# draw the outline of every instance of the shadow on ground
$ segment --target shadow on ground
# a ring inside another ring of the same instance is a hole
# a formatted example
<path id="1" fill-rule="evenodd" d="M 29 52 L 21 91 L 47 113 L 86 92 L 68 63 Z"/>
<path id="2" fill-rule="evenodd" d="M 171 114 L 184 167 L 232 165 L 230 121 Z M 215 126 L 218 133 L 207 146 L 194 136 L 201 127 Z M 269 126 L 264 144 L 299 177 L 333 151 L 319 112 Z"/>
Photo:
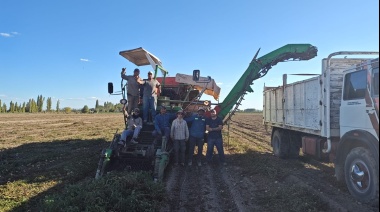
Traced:
<path id="1" fill-rule="evenodd" d="M 94 140 L 58 140 L 50 142 L 37 142 L 24 144 L 15 148 L 3 150 L 0 154 L 0 208 L 10 209 L 13 211 L 37 211 L 41 201 L 45 196 L 61 190 L 65 185 L 72 184 L 85 178 L 94 177 L 99 159 L 101 150 L 109 145 L 109 142 L 102 139 Z"/>

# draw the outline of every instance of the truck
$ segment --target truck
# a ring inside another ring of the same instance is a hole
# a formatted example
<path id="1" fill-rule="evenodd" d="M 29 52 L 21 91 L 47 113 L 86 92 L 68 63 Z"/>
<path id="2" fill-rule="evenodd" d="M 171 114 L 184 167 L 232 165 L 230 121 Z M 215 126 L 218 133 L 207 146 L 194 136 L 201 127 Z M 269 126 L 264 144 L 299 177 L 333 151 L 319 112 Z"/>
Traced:
<path id="1" fill-rule="evenodd" d="M 157 105 L 164 105 L 169 108 L 166 112 L 175 114 L 177 111 L 182 110 L 188 114 L 195 113 L 201 107 L 206 110 L 205 116 L 210 116 L 210 110 L 214 109 L 218 112 L 218 116 L 222 118 L 225 123 L 229 122 L 241 104 L 246 94 L 254 91 L 251 87 L 254 81 L 266 75 L 270 69 L 279 62 L 309 60 L 317 55 L 317 48 L 309 44 L 288 44 L 284 46 L 258 58 L 260 49 L 257 51 L 246 70 L 226 97 L 223 102 L 219 102 L 220 87 L 216 84 L 214 79 L 209 76 L 205 77 L 201 77 L 200 70 L 195 69 L 191 74 L 176 73 L 175 76 L 168 76 L 169 71 L 164 68 L 160 59 L 156 56 L 141 47 L 135 49 L 120 51 L 119 54 L 137 66 L 141 66 L 150 65 L 154 72 L 154 76 L 161 84 L 161 88 L 162 92 L 158 94 Z M 152 132 L 155 127 L 147 123 L 143 124 L 138 140 L 137 145 L 130 142 L 122 145 L 119 143 L 121 135 L 117 130 L 108 148 L 101 150 L 100 158 L 95 176 L 98 179 L 108 172 L 114 170 L 144 170 L 151 171 L 153 179 L 159 182 L 163 180 L 166 167 L 170 162 L 173 150 L 173 144 L 170 138 L 156 138 L 152 136 Z M 120 103 L 127 107 L 128 103 L 126 99 L 127 89 L 127 85 L 125 81 L 121 80 L 120 87 L 120 91 L 114 92 L 113 82 L 108 83 L 108 93 L 112 95 L 121 95 Z M 125 113 L 123 113 L 123 122 L 127 125 L 128 119 Z M 214 100 L 204 99 L 203 94 L 213 97 Z M 207 141 L 207 134 L 206 132 L 205 141 Z M 161 72 L 162 77 L 157 76 Z M 150 117 L 151 122 L 152 121 L 154 117 Z M 139 107 L 144 107 L 140 103 Z"/>
<path id="2" fill-rule="evenodd" d="M 379 59 L 373 57 L 379 52 L 347 51 L 333 52 L 322 60 L 322 69 L 321 74 L 304 80 L 288 83 L 288 76 L 283 74 L 283 84 L 275 87 L 264 86 L 263 93 L 263 124 L 267 129 L 271 128 L 271 145 L 275 156 L 282 158 L 297 158 L 302 153 L 318 160 L 334 162 L 335 175 L 338 181 L 345 182 L 350 193 L 360 202 L 377 202 L 379 198 Z"/>

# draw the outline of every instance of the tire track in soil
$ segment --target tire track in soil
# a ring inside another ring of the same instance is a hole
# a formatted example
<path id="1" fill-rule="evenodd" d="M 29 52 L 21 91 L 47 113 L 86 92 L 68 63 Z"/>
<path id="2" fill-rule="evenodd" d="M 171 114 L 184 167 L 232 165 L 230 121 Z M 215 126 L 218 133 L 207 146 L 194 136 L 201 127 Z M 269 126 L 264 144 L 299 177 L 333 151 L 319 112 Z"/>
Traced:
<path id="1" fill-rule="evenodd" d="M 260 146 L 264 148 L 270 152 L 272 151 L 272 149 L 270 145 L 270 142 L 266 139 L 254 132 L 246 132 L 234 126 L 233 125 L 231 132 L 232 130 L 231 136 L 233 137 L 235 136 L 233 135 L 239 136 L 243 139 L 248 140 L 250 144 L 254 143 L 255 145 Z M 239 139 L 240 138 L 235 137 L 235 138 Z M 240 141 L 242 140 L 238 140 Z"/>
<path id="2" fill-rule="evenodd" d="M 194 165 L 189 167 L 175 167 L 169 170 L 166 175 L 167 177 L 164 181 L 168 195 L 168 199 L 166 205 L 163 206 L 160 211 L 251 211 L 254 207 L 252 202 L 248 202 L 244 200 L 241 195 L 243 188 L 239 186 L 236 176 L 231 175 L 228 168 L 214 164 L 210 165 L 204 165 L 200 167 Z"/>

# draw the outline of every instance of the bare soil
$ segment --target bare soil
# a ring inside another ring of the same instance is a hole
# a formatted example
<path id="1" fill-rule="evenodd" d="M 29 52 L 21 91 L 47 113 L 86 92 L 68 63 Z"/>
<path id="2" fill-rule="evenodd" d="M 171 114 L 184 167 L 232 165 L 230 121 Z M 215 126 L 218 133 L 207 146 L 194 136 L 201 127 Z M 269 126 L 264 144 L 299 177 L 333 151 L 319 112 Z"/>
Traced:
<path id="1" fill-rule="evenodd" d="M 174 167 L 170 162 L 165 173 L 164 183 L 167 191 L 166 199 L 162 205 L 161 211 L 379 211 L 379 205 L 363 204 L 356 201 L 349 193 L 345 185 L 337 182 L 334 176 L 334 168 L 332 163 L 317 161 L 302 155 L 298 159 L 284 160 L 274 157 L 270 143 L 270 133 L 263 128 L 261 114 L 236 114 L 229 126 L 224 126 L 224 148 L 227 162 L 227 166 L 222 166 L 218 163 L 217 150 L 211 164 L 203 164 L 199 168 L 195 162 L 192 166 L 183 166 Z M 41 200 L 47 195 L 62 192 L 63 188 L 95 176 L 100 151 L 109 145 L 116 130 L 120 132 L 123 128 L 122 115 L 116 114 L 0 114 L 0 211 L 37 211 Z"/>
<path id="2" fill-rule="evenodd" d="M 328 162 L 320 162 L 301 155 L 298 159 L 284 160 L 274 157 L 270 143 L 270 132 L 263 127 L 261 114 L 236 114 L 229 126 L 224 126 L 224 145 L 228 166 L 218 165 L 217 151 L 214 150 L 214 160 L 212 164 L 199 167 L 195 164 L 191 166 L 177 167 L 172 166 L 168 169 L 165 181 L 168 194 L 168 201 L 161 211 L 378 211 L 378 205 L 364 204 L 358 202 L 351 196 L 343 183 L 338 183 L 335 178 L 333 164 Z"/>

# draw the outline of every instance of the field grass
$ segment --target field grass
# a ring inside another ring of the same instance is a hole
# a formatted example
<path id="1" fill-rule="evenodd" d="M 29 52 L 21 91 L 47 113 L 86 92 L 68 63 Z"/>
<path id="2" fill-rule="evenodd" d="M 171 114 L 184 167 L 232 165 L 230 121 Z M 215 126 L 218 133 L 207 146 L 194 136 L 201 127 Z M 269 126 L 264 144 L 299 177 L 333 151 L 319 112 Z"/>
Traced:
<path id="1" fill-rule="evenodd" d="M 1 211 L 19 211 L 32 210 L 41 205 L 43 200 L 46 196 L 60 192 L 69 185 L 85 180 L 94 178 L 97 165 L 101 150 L 109 145 L 109 141 L 111 141 L 116 130 L 120 131 L 124 128 L 121 114 L 0 114 L 0 210 Z"/>

